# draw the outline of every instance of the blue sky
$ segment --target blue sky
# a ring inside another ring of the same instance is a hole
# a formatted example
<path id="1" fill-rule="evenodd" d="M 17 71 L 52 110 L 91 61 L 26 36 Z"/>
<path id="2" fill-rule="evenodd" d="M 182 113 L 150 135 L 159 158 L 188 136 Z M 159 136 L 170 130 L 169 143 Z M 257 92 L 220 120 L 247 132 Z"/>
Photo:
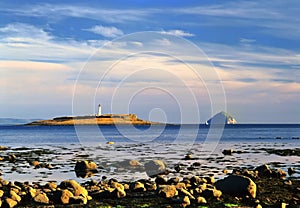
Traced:
<path id="1" fill-rule="evenodd" d="M 241 123 L 299 123 L 300 89 L 300 18 L 299 14 L 300 4 L 297 0 L 252 1 L 114 1 L 27 1 L 0 1 L 0 57 L 1 89 L 0 93 L 1 117 L 45 118 L 76 113 L 91 113 L 98 102 L 102 102 L 104 112 L 112 112 L 112 95 L 118 87 L 123 86 L 121 92 L 127 95 L 132 93 L 130 102 L 127 97 L 119 96 L 118 104 L 126 102 L 126 108 L 115 107 L 116 112 L 127 110 L 146 119 L 164 120 L 164 116 L 171 122 L 179 122 L 184 116 L 191 117 L 195 112 L 187 111 L 185 116 L 179 113 L 184 108 L 194 105 L 182 87 L 188 87 L 189 92 L 198 92 L 191 95 L 198 105 L 200 121 L 204 121 L 214 113 L 225 109 Z M 108 66 L 108 60 L 115 61 L 124 55 L 150 49 L 154 51 L 169 51 L 176 50 L 177 61 L 164 56 L 160 53 L 144 54 L 126 60 L 137 65 L 124 62 L 108 75 L 99 89 L 99 73 L 103 74 Z M 199 84 L 178 59 L 197 68 L 202 65 L 203 73 L 208 72 L 206 68 L 211 63 L 210 69 L 217 73 L 204 79 L 210 82 Z M 227 105 L 222 105 L 223 101 L 220 97 L 211 104 L 211 97 L 219 94 L 208 89 L 217 89 L 221 84 L 224 91 Z M 155 31 L 161 35 L 147 38 L 130 34 L 145 31 Z M 160 69 L 141 73 L 131 69 L 135 67 L 144 68 L 149 65 Z M 193 44 L 204 52 L 201 57 L 194 53 L 189 44 Z M 147 86 L 151 86 L 158 89 L 138 91 Z M 120 81 L 130 74 L 130 79 L 120 85 Z M 106 45 L 110 40 L 117 44 L 113 47 Z M 182 80 L 170 79 L 172 75 L 180 76 Z M 74 100 L 78 100 L 76 104 L 78 112 L 74 112 Z M 97 64 L 98 69 L 91 63 L 87 65 L 87 60 Z M 172 36 L 184 39 L 190 42 L 180 41 Z M 96 54 L 101 55 L 102 59 L 98 57 L 88 58 Z M 78 98 L 74 98 L 74 89 L 81 93 L 75 94 Z M 163 68 L 168 68 L 168 74 L 164 74 Z M 219 83 L 215 88 L 211 83 Z M 193 118 L 186 122 L 196 122 Z M 186 83 L 180 87 L 181 80 Z M 93 99 L 87 98 L 93 94 Z M 81 100 L 90 100 L 85 103 Z M 168 91 L 167 96 L 164 89 Z"/>

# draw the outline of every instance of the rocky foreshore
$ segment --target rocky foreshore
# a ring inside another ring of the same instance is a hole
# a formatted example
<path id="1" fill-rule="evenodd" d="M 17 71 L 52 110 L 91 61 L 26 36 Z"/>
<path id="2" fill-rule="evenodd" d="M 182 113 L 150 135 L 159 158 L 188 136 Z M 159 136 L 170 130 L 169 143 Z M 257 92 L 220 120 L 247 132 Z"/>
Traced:
<path id="1" fill-rule="evenodd" d="M 233 207 L 288 207 L 292 208 L 300 206 L 300 182 L 297 172 L 294 168 L 288 168 L 287 172 L 279 168 L 275 168 L 271 167 L 266 164 L 251 168 L 235 168 L 231 170 L 224 169 L 222 178 L 217 179 L 210 175 L 185 175 L 183 166 L 177 165 L 170 167 L 162 160 L 155 160 L 151 159 L 143 162 L 143 163 L 136 160 L 127 160 L 122 162 L 120 166 L 125 167 L 138 168 L 147 174 L 148 179 L 142 179 L 131 181 L 121 181 L 117 178 L 110 178 L 108 173 L 99 180 L 94 180 L 93 175 L 99 172 L 102 168 L 93 161 L 89 160 L 76 160 L 73 167 L 73 171 L 79 177 L 91 177 L 81 184 L 78 180 L 71 179 L 63 180 L 59 182 L 55 181 L 41 182 L 8 181 L 4 178 L 0 180 L 0 207 L 120 207 Z M 1 152 L 7 152 L 7 154 L 2 154 L 0 170 L 4 163 L 13 168 L 22 162 L 27 161 L 29 165 L 35 169 L 47 169 L 51 170 L 57 168 L 46 162 L 40 162 L 43 152 L 35 150 L 31 151 L 30 156 L 24 154 L 12 154 L 7 147 L 0 147 Z M 187 154 L 182 160 L 187 161 L 193 161 L 192 165 L 201 168 L 201 164 L 196 161 L 191 154 Z M 236 151 L 230 149 L 222 151 L 224 155 L 229 154 L 234 154 Z M 52 155 L 48 151 L 47 155 Z"/>

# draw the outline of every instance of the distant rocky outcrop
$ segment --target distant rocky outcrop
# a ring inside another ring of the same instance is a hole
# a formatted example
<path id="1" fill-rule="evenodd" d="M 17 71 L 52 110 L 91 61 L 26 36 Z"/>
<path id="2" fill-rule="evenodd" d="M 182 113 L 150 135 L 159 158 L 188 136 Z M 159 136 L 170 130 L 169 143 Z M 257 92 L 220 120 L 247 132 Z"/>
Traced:
<path id="1" fill-rule="evenodd" d="M 106 114 L 99 116 L 95 115 L 87 116 L 71 116 L 59 117 L 49 120 L 41 120 L 32 122 L 27 124 L 28 125 L 46 125 L 50 126 L 57 125 L 106 125 L 143 125 L 162 124 L 158 122 L 153 122 L 140 119 L 134 114 Z"/>
<path id="2" fill-rule="evenodd" d="M 231 116 L 227 113 L 223 111 L 221 112 L 220 112 L 215 115 L 207 121 L 206 122 L 207 125 L 214 124 L 237 124 L 236 120 Z"/>

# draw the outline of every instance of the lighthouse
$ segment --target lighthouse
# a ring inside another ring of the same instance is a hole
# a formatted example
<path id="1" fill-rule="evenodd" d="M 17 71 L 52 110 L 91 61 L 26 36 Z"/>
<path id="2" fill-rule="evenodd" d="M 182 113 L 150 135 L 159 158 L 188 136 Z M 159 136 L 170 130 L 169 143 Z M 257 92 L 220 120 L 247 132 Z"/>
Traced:
<path id="1" fill-rule="evenodd" d="M 97 116 L 101 116 L 102 114 L 102 109 L 100 103 L 98 106 L 98 112 Z"/>

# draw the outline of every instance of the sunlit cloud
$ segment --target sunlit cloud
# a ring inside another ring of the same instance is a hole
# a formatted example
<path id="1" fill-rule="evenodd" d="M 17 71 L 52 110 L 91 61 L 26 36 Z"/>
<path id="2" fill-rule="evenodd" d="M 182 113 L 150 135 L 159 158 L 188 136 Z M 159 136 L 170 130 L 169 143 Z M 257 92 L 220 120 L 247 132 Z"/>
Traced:
<path id="1" fill-rule="evenodd" d="M 124 34 L 123 31 L 115 27 L 110 27 L 99 25 L 97 25 L 93 27 L 88 29 L 84 29 L 85 31 L 89 31 L 94 33 L 97 34 L 104 36 L 104 37 L 113 38 L 120 36 L 122 36 Z"/>
<path id="2" fill-rule="evenodd" d="M 195 36 L 194 34 L 186 32 L 182 30 L 170 30 L 168 31 L 161 31 L 161 34 L 173 35 L 175 36 L 186 37 L 190 37 Z"/>

